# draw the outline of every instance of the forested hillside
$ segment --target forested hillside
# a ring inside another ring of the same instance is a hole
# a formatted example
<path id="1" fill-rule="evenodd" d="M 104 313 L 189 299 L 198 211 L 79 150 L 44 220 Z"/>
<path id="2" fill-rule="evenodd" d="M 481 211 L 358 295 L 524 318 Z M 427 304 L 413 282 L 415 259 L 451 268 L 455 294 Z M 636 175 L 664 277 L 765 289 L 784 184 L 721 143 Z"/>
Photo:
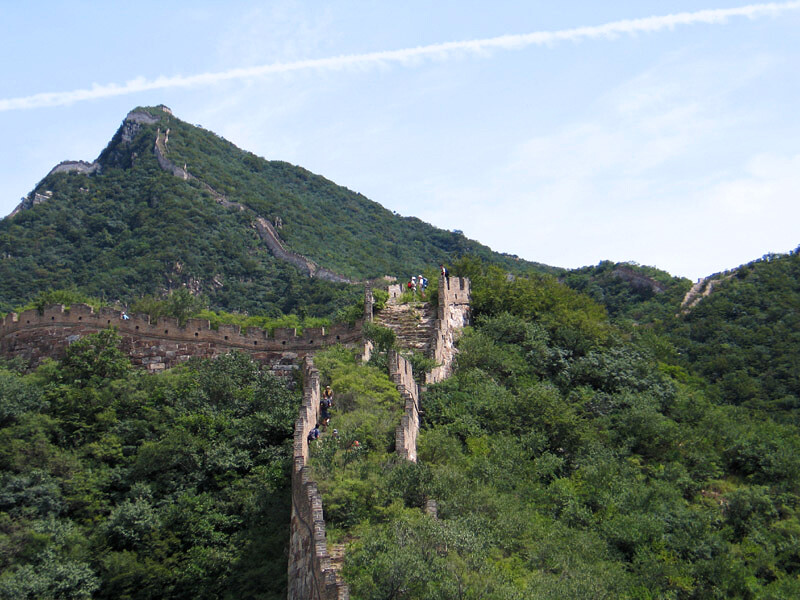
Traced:
<path id="1" fill-rule="evenodd" d="M 42 290 L 74 287 L 92 296 L 125 301 L 147 294 L 158 294 L 184 285 L 207 296 L 213 307 L 275 316 L 279 313 L 302 312 L 316 316 L 329 316 L 359 293 L 344 286 L 310 279 L 294 267 L 273 257 L 253 227 L 256 216 L 282 224 L 277 231 L 288 247 L 331 270 L 355 280 L 392 275 L 406 277 L 468 253 L 515 271 L 545 267 L 502 255 L 462 235 L 437 229 L 415 218 L 396 215 L 377 204 L 304 169 L 282 162 L 268 161 L 240 149 L 211 132 L 186 123 L 159 107 L 134 109 L 96 161 L 94 173 L 54 172 L 44 178 L 30 195 L 39 202 L 0 222 L 0 313 L 26 302 Z M 159 146 L 169 162 L 191 174 L 190 178 L 177 177 L 160 166 L 155 153 L 156 136 L 160 130 Z M 218 202 L 220 195 L 233 205 Z"/>
<path id="2" fill-rule="evenodd" d="M 319 445 L 312 453 L 312 466 L 326 478 L 321 484 L 331 540 L 346 544 L 344 572 L 354 598 L 474 599 L 585 598 L 796 598 L 800 593 L 800 431 L 793 411 L 795 370 L 748 372 L 757 391 L 745 401 L 726 392 L 724 371 L 711 371 L 701 357 L 739 357 L 780 365 L 796 360 L 799 346 L 786 324 L 797 308 L 796 253 L 751 264 L 684 315 L 632 325 L 629 318 L 610 319 L 606 307 L 545 274 L 511 277 L 501 268 L 468 258 L 455 264 L 452 273 L 472 278 L 474 326 L 462 337 L 455 375 L 425 393 L 417 465 L 394 458 L 390 439 L 397 416 L 393 387 L 382 374 L 380 353 L 371 367 L 357 367 L 353 354 L 340 348 L 320 357 L 319 366 L 338 394 L 332 427 L 338 427 L 341 445 Z M 10 367 L 0 373 L 0 598 L 285 598 L 290 436 L 299 400 L 242 356 L 199 362 L 156 376 L 133 372 L 114 346 L 114 334 L 100 334 L 72 345 L 66 358 L 24 376 Z M 437 501 L 436 517 L 422 511 L 429 499 Z M 716 306 L 724 306 L 734 318 L 722 318 Z"/>
<path id="3" fill-rule="evenodd" d="M 800 535 L 800 431 L 797 423 L 752 406 L 737 406 L 719 396 L 701 375 L 691 375 L 674 361 L 655 358 L 653 336 L 668 346 L 671 338 L 651 331 L 641 338 L 611 324 L 601 306 L 546 277 L 509 279 L 502 271 L 466 261 L 453 271 L 472 278 L 476 324 L 461 340 L 456 373 L 450 380 L 429 388 L 425 401 L 418 465 L 386 459 L 376 467 L 376 447 L 349 458 L 346 477 L 331 488 L 333 527 L 347 527 L 337 538 L 350 540 L 344 571 L 355 599 L 375 599 L 393 597 L 429 599 L 482 598 L 797 598 L 800 594 L 798 539 Z M 423 513 L 426 499 L 437 500 L 438 518 Z M 348 496 L 346 481 L 372 481 Z"/>
<path id="4" fill-rule="evenodd" d="M 768 412 L 778 419 L 796 423 L 800 412 L 800 252 L 796 251 L 785 255 L 771 255 L 743 266 L 726 275 L 718 275 L 719 282 L 712 293 L 680 317 L 667 324 L 666 331 L 672 343 L 679 353 L 684 366 L 707 379 L 710 385 L 708 392 L 717 402 L 738 405 Z"/>
<path id="5" fill-rule="evenodd" d="M 606 308 L 610 317 L 617 322 L 651 323 L 655 321 L 671 320 L 678 311 L 682 300 L 692 283 L 688 279 L 675 277 L 657 268 L 630 263 L 614 263 L 610 261 L 602 261 L 597 265 L 574 269 L 562 274 L 559 279 L 570 287 L 585 294 Z"/>

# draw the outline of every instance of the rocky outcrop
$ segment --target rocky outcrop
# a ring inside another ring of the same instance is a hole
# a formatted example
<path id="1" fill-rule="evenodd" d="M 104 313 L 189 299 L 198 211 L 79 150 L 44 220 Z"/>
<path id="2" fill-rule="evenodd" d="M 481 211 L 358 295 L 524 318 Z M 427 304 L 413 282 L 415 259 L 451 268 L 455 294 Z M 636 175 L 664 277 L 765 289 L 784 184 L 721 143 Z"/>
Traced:
<path id="1" fill-rule="evenodd" d="M 638 272 L 634 269 L 621 264 L 612 271 L 612 275 L 629 283 L 634 288 L 648 290 L 655 294 L 659 294 L 664 292 L 666 288 L 664 284 L 642 273 Z"/>
<path id="2" fill-rule="evenodd" d="M 121 140 L 126 143 L 131 143 L 141 129 L 143 125 L 150 125 L 158 123 L 160 119 L 143 110 L 132 110 L 124 119 L 121 131 Z"/>

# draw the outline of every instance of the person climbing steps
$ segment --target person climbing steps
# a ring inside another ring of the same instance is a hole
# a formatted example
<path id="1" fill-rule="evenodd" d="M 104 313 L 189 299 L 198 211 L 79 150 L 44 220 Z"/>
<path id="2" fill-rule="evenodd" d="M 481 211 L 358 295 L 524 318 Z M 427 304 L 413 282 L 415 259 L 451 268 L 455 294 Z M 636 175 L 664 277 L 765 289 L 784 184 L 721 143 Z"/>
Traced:
<path id="1" fill-rule="evenodd" d="M 322 398 L 320 402 L 320 411 L 323 427 L 323 431 L 327 430 L 327 427 L 330 422 L 330 411 L 333 405 L 333 393 L 330 386 L 326 386 L 326 387 L 322 394 Z"/>

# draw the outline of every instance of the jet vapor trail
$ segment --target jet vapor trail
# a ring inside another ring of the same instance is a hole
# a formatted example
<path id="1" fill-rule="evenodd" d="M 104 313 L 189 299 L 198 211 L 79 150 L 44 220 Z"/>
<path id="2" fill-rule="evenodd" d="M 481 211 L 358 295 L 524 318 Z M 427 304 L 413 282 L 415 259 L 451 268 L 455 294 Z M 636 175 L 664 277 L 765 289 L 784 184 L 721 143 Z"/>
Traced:
<path id="1" fill-rule="evenodd" d="M 680 26 L 698 24 L 723 24 L 733 17 L 755 18 L 767 15 L 775 16 L 784 12 L 800 9 L 800 0 L 791 2 L 754 4 L 735 8 L 713 9 L 617 21 L 595 26 L 588 26 L 552 31 L 544 31 L 464 41 L 442 43 L 402 49 L 262 65 L 186 76 L 161 77 L 151 80 L 141 77 L 119 84 L 94 85 L 90 88 L 70 91 L 41 93 L 17 98 L 0 99 L 0 112 L 67 105 L 77 102 L 123 95 L 152 90 L 209 85 L 224 81 L 252 79 L 274 74 L 308 70 L 339 70 L 347 68 L 396 63 L 407 65 L 425 59 L 444 60 L 459 54 L 479 54 L 494 50 L 517 50 L 532 46 L 550 45 L 565 41 L 577 42 L 586 39 L 614 39 L 624 35 L 655 32 Z"/>

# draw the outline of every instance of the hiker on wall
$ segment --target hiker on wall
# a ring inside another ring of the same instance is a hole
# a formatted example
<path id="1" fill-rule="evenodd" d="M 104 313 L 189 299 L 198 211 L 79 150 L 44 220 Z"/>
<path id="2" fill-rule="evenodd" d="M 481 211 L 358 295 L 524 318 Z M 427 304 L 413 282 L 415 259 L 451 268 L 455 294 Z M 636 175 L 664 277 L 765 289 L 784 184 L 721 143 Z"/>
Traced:
<path id="1" fill-rule="evenodd" d="M 320 410 L 323 428 L 325 431 L 330 421 L 330 413 L 333 403 L 333 393 L 330 386 L 326 386 L 325 390 L 323 391 L 320 403 Z"/>

